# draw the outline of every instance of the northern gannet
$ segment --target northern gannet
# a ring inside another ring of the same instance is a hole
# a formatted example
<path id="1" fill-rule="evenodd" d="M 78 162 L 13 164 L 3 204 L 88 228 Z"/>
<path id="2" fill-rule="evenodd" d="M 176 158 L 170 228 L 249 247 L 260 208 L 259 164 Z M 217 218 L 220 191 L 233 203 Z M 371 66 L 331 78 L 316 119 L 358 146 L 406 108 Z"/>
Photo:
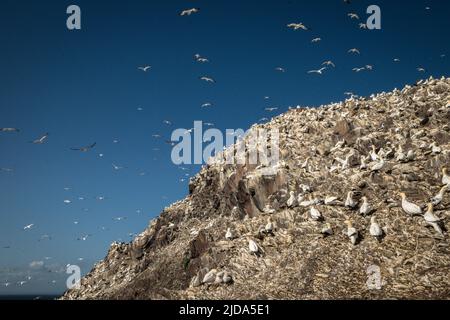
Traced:
<path id="1" fill-rule="evenodd" d="M 360 170 L 364 170 L 367 169 L 366 158 L 367 157 L 361 156 L 360 161 Z"/>
<path id="2" fill-rule="evenodd" d="M 30 225 L 26 225 L 23 229 L 24 230 L 31 230 L 29 229 L 33 228 L 34 224 L 28 224 Z"/>
<path id="3" fill-rule="evenodd" d="M 275 70 L 276 71 L 283 73 L 285 73 L 286 70 L 282 67 L 276 67 Z"/>
<path id="4" fill-rule="evenodd" d="M 327 196 L 324 201 L 324 204 L 327 205 L 335 205 L 337 203 L 338 197 L 332 196 Z"/>
<path id="5" fill-rule="evenodd" d="M 335 64 L 330 60 L 323 62 L 322 65 L 335 67 Z"/>
<path id="6" fill-rule="evenodd" d="M 346 15 L 352 19 L 356 19 L 359 20 L 359 16 L 355 13 L 349 13 Z"/>
<path id="7" fill-rule="evenodd" d="M 0 132 L 20 132 L 20 130 L 16 128 L 0 128 Z"/>
<path id="8" fill-rule="evenodd" d="M 432 152 L 432 154 L 440 154 L 442 152 L 442 148 L 438 146 L 436 142 L 433 142 L 430 146 L 430 148 Z"/>
<path id="9" fill-rule="evenodd" d="M 206 273 L 201 282 L 206 284 L 215 282 L 217 271 L 216 269 L 213 269 Z"/>
<path id="10" fill-rule="evenodd" d="M 265 108 L 264 110 L 270 112 L 272 112 L 278 110 L 278 107 L 267 107 L 269 108 Z"/>
<path id="11" fill-rule="evenodd" d="M 446 186 L 450 187 L 450 176 L 448 174 L 447 168 L 443 168 L 442 171 L 443 176 L 442 177 L 442 184 L 444 185 L 448 185 Z"/>
<path id="12" fill-rule="evenodd" d="M 96 142 L 94 142 L 94 143 L 90 145 L 85 147 L 75 148 L 71 148 L 70 150 L 76 151 L 87 152 L 92 149 L 96 146 Z"/>
<path id="13" fill-rule="evenodd" d="M 294 30 L 302 29 L 303 30 L 308 30 L 308 28 L 302 23 L 291 23 L 287 25 L 288 28 L 292 28 Z"/>
<path id="14" fill-rule="evenodd" d="M 423 68 L 422 67 L 418 67 L 416 70 L 419 72 L 425 72 L 427 71 Z"/>
<path id="15" fill-rule="evenodd" d="M 288 207 L 292 208 L 293 207 L 297 204 L 297 199 L 295 195 L 295 192 L 294 191 L 290 191 L 290 196 L 286 203 Z"/>
<path id="16" fill-rule="evenodd" d="M 376 161 L 379 160 L 379 157 L 376 151 L 376 149 L 375 145 L 372 145 L 371 148 L 371 152 L 369 154 L 372 161 Z"/>
<path id="17" fill-rule="evenodd" d="M 324 237 L 329 236 L 333 234 L 333 231 L 331 226 L 330 223 L 325 223 L 322 228 L 321 230 L 321 234 L 325 235 L 324 236 Z"/>
<path id="18" fill-rule="evenodd" d="M 359 28 L 362 29 L 367 29 L 367 24 L 363 23 L 359 23 Z"/>
<path id="19" fill-rule="evenodd" d="M 257 254 L 259 253 L 260 249 L 256 242 L 250 239 L 249 238 L 248 246 L 250 253 Z"/>
<path id="20" fill-rule="evenodd" d="M 37 144 L 43 144 L 48 137 L 49 135 L 49 133 L 47 133 L 45 134 L 41 137 L 32 141 L 30 141 L 30 143 Z"/>
<path id="21" fill-rule="evenodd" d="M 357 203 L 358 202 L 354 201 L 353 196 L 354 193 L 351 191 L 349 193 L 348 191 L 347 197 L 345 202 L 345 206 L 349 208 L 353 209 L 357 207 Z"/>
<path id="22" fill-rule="evenodd" d="M 351 221 L 347 220 L 345 222 L 347 226 L 347 229 L 346 234 L 349 238 L 352 244 L 354 245 L 357 243 L 359 234 L 357 230 L 353 226 Z"/>
<path id="23" fill-rule="evenodd" d="M 274 226 L 271 218 L 270 217 L 267 219 L 267 223 L 265 227 L 265 232 L 268 233 L 272 233 L 274 229 Z"/>
<path id="24" fill-rule="evenodd" d="M 188 9 L 181 11 L 182 12 L 178 15 L 183 16 L 189 16 L 195 13 L 197 13 L 201 10 L 198 8 L 190 8 L 192 9 Z"/>
<path id="25" fill-rule="evenodd" d="M 373 216 L 371 218 L 371 223 L 369 231 L 371 236 L 372 236 L 378 239 L 378 240 L 382 237 L 384 232 L 383 231 L 376 220 L 376 218 L 377 217 Z"/>
<path id="26" fill-rule="evenodd" d="M 323 40 L 319 37 L 315 38 L 310 41 L 313 43 L 321 42 L 319 41 Z"/>
<path id="27" fill-rule="evenodd" d="M 363 196 L 365 197 L 362 197 L 363 203 L 360 208 L 359 213 L 364 216 L 370 214 L 373 210 L 368 201 L 367 197 Z"/>
<path id="28" fill-rule="evenodd" d="M 441 220 L 434 214 L 433 205 L 434 204 L 429 203 L 428 205 L 428 209 L 424 215 L 424 218 L 427 224 L 431 226 L 435 229 L 435 231 L 441 235 L 443 235 L 443 231 L 440 224 L 441 222 Z"/>
<path id="29" fill-rule="evenodd" d="M 371 166 L 370 170 L 373 172 L 379 171 L 384 167 L 385 163 L 384 159 L 381 159 L 380 161 L 376 163 Z"/>
<path id="30" fill-rule="evenodd" d="M 228 284 L 226 283 L 230 283 L 232 282 L 232 278 L 231 274 L 227 273 L 229 272 L 224 272 L 223 278 L 222 279 L 223 283 Z"/>
<path id="31" fill-rule="evenodd" d="M 315 221 L 319 221 L 323 219 L 322 215 L 316 208 L 312 207 L 310 209 L 310 215 L 311 219 Z"/>
<path id="32" fill-rule="evenodd" d="M 231 230 L 231 228 L 228 228 L 226 234 L 225 233 L 225 238 L 228 240 L 233 240 L 234 236 Z"/>
<path id="33" fill-rule="evenodd" d="M 311 70 L 306 73 L 310 74 L 315 73 L 321 75 L 323 74 L 323 71 L 327 69 L 327 67 L 323 67 L 317 70 Z"/>
<path id="34" fill-rule="evenodd" d="M 200 77 L 199 78 L 199 79 L 205 81 L 205 82 L 214 83 L 216 82 L 214 79 L 208 76 L 202 76 Z"/>
<path id="35" fill-rule="evenodd" d="M 360 52 L 357 48 L 353 48 L 349 50 L 348 49 L 348 53 L 353 53 L 360 54 Z"/>
<path id="36" fill-rule="evenodd" d="M 146 72 L 151 69 L 151 66 L 148 65 L 144 66 L 138 67 L 138 70 L 140 70 L 144 72 Z"/>
<path id="37" fill-rule="evenodd" d="M 267 214 L 271 214 L 275 213 L 275 209 L 274 209 L 268 204 L 267 203 L 263 210 L 263 212 Z"/>
<path id="38" fill-rule="evenodd" d="M 421 215 L 422 213 L 422 209 L 417 205 L 408 201 L 407 201 L 405 193 L 400 193 L 400 194 L 402 201 L 401 205 L 403 210 L 408 214 L 411 215 Z"/>
<path id="39" fill-rule="evenodd" d="M 435 206 L 439 205 L 442 202 L 445 192 L 448 191 L 448 186 L 443 186 L 440 190 L 438 194 L 431 199 L 432 204 Z"/>

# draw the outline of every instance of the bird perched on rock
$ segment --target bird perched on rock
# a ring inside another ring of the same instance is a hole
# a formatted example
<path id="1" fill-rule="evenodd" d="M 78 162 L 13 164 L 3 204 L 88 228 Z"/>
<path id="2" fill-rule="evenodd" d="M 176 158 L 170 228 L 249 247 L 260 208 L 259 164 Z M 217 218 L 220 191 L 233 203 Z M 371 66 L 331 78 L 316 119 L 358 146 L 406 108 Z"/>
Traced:
<path id="1" fill-rule="evenodd" d="M 371 223 L 369 231 L 371 236 L 375 237 L 378 240 L 380 240 L 383 236 L 384 233 L 382 229 L 379 225 L 377 221 L 375 216 L 371 217 Z"/>
<path id="2" fill-rule="evenodd" d="M 354 228 L 352 223 L 350 220 L 346 220 L 345 222 L 347 226 L 347 229 L 346 234 L 349 238 L 352 244 L 354 245 L 357 243 L 359 236 L 359 232 Z"/>
<path id="3" fill-rule="evenodd" d="M 228 240 L 233 240 L 234 238 L 234 236 L 231 230 L 231 228 L 228 228 L 226 234 L 225 233 L 225 238 Z"/>
<path id="4" fill-rule="evenodd" d="M 438 194 L 431 199 L 432 204 L 435 206 L 439 205 L 442 202 L 445 192 L 448 191 L 448 186 L 443 186 L 440 190 Z"/>
<path id="5" fill-rule="evenodd" d="M 288 198 L 286 205 L 287 203 L 287 206 L 291 208 L 295 206 L 297 202 L 297 197 L 296 199 L 295 193 L 294 191 L 290 191 L 290 195 L 289 200 Z"/>
<path id="6" fill-rule="evenodd" d="M 371 148 L 371 153 L 370 151 L 369 155 L 372 161 L 376 161 L 379 160 L 379 157 L 376 151 L 376 149 L 375 145 L 372 145 Z"/>
<path id="7" fill-rule="evenodd" d="M 345 206 L 351 209 L 355 209 L 357 207 L 357 203 L 353 198 L 353 191 L 349 191 L 351 192 L 348 192 L 347 197 L 345 202 Z"/>
<path id="8" fill-rule="evenodd" d="M 424 215 L 424 218 L 426 223 L 434 228 L 436 232 L 443 236 L 443 231 L 441 227 L 441 221 L 434 213 L 433 204 L 431 203 L 428 204 L 428 209 Z"/>
<path id="9" fill-rule="evenodd" d="M 325 237 L 329 236 L 333 234 L 333 231 L 331 226 L 330 223 L 325 223 L 322 228 L 321 230 L 321 234 Z"/>
<path id="10" fill-rule="evenodd" d="M 384 167 L 385 163 L 384 159 L 381 159 L 380 161 L 371 166 L 370 170 L 372 171 L 370 172 L 375 172 L 379 171 Z"/>
<path id="11" fill-rule="evenodd" d="M 438 146 L 436 142 L 434 142 L 429 146 L 431 150 L 434 155 L 438 154 L 442 152 L 442 148 Z"/>
<path id="12" fill-rule="evenodd" d="M 448 185 L 446 186 L 450 187 L 450 176 L 448 175 L 447 168 L 443 168 L 442 171 L 443 174 L 442 179 L 442 184 L 444 185 Z"/>
<path id="13" fill-rule="evenodd" d="M 364 216 L 367 215 L 369 215 L 373 210 L 373 209 L 368 201 L 367 197 L 363 196 L 365 197 L 362 197 L 363 203 L 360 208 L 359 213 Z"/>
<path id="14" fill-rule="evenodd" d="M 228 284 L 226 283 L 231 283 L 233 280 L 231 274 L 229 274 L 229 273 L 225 271 L 222 279 L 223 283 Z"/>
<path id="15" fill-rule="evenodd" d="M 202 283 L 206 284 L 215 282 L 217 271 L 216 269 L 212 269 L 205 275 L 202 281 Z"/>
<path id="16" fill-rule="evenodd" d="M 265 232 L 269 234 L 272 234 L 274 229 L 274 226 L 271 218 L 270 216 L 267 220 L 267 223 L 265 227 Z"/>
<path id="17" fill-rule="evenodd" d="M 312 207 L 310 209 L 310 215 L 311 219 L 315 221 L 319 221 L 322 220 L 323 217 L 321 213 L 316 208 Z"/>
<path id="18" fill-rule="evenodd" d="M 327 205 L 335 205 L 337 203 L 338 197 L 332 196 L 327 196 L 324 201 L 324 204 Z"/>
<path id="19" fill-rule="evenodd" d="M 410 215 L 421 215 L 422 213 L 422 209 L 417 205 L 408 201 L 407 201 L 405 193 L 400 193 L 401 198 L 402 200 L 401 204 L 403 211 Z"/>
<path id="20" fill-rule="evenodd" d="M 257 243 L 254 241 L 250 239 L 249 238 L 248 246 L 250 253 L 257 255 L 260 251 L 260 249 Z"/>

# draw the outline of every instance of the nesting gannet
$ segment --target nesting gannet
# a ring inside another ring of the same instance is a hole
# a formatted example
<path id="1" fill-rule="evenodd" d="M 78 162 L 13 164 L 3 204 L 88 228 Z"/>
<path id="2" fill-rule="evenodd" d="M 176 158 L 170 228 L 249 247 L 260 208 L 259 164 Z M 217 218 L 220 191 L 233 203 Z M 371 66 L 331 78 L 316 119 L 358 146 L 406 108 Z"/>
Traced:
<path id="1" fill-rule="evenodd" d="M 332 196 L 327 196 L 324 201 L 324 204 L 327 205 L 335 205 L 337 203 L 338 197 Z"/>
<path id="2" fill-rule="evenodd" d="M 216 269 L 213 269 L 206 273 L 201 282 L 206 284 L 215 282 L 217 271 Z"/>
<path id="3" fill-rule="evenodd" d="M 330 60 L 323 62 L 322 65 L 335 67 L 335 64 Z"/>
<path id="4" fill-rule="evenodd" d="M 366 158 L 367 157 L 361 156 L 360 161 L 360 170 L 364 170 L 367 169 Z"/>
<path id="5" fill-rule="evenodd" d="M 260 250 L 259 247 L 256 242 L 250 239 L 249 238 L 248 247 L 250 252 L 254 254 L 258 254 Z"/>
<path id="6" fill-rule="evenodd" d="M 351 53 L 360 54 L 360 52 L 357 48 L 353 48 L 349 50 L 348 49 L 348 53 Z"/>
<path id="7" fill-rule="evenodd" d="M 396 161 L 401 162 L 407 161 L 406 160 L 406 155 L 403 150 L 402 146 L 400 145 L 397 151 L 397 154 Z"/>
<path id="8" fill-rule="evenodd" d="M 324 237 L 329 236 L 333 234 L 333 231 L 331 226 L 330 223 L 325 223 L 322 228 L 321 230 L 321 234 L 325 235 L 324 236 Z"/>
<path id="9" fill-rule="evenodd" d="M 228 228 L 226 234 L 225 233 L 225 238 L 228 240 L 233 240 L 234 236 L 231 230 L 231 228 Z"/>
<path id="10" fill-rule="evenodd" d="M 435 154 L 440 154 L 442 152 L 442 148 L 438 146 L 436 142 L 433 142 L 430 146 L 430 148 L 432 152 L 432 154 L 437 155 Z"/>
<path id="11" fill-rule="evenodd" d="M 227 273 L 229 272 L 224 272 L 224 274 L 222 278 L 223 283 L 228 284 L 226 283 L 230 283 L 232 282 L 232 278 L 231 274 Z"/>
<path id="12" fill-rule="evenodd" d="M 310 215 L 311 219 L 315 221 L 319 221 L 323 219 L 322 215 L 316 208 L 312 207 L 310 209 Z"/>
<path id="13" fill-rule="evenodd" d="M 293 207 L 297 204 L 297 199 L 295 195 L 295 192 L 294 191 L 290 191 L 290 196 L 286 203 L 288 207 L 292 208 Z"/>
<path id="14" fill-rule="evenodd" d="M 435 231 L 441 235 L 443 235 L 443 231 L 440 224 L 441 222 L 441 220 L 434 214 L 433 205 L 434 204 L 429 203 L 428 205 L 428 209 L 424 215 L 424 218 L 427 224 L 431 226 L 435 229 Z"/>
<path id="15" fill-rule="evenodd" d="M 181 11 L 182 12 L 178 15 L 183 16 L 189 16 L 195 13 L 197 13 L 201 10 L 198 8 L 190 8 L 192 9 L 188 9 Z"/>
<path id="16" fill-rule="evenodd" d="M 444 185 L 448 185 L 446 186 L 450 187 L 450 176 L 448 174 L 447 168 L 443 168 L 442 171 L 443 176 L 442 177 L 442 184 Z"/>
<path id="17" fill-rule="evenodd" d="M 207 76 L 202 76 L 200 77 L 199 78 L 199 79 L 204 81 L 206 82 L 213 83 L 217 82 L 211 77 Z"/>
<path id="18" fill-rule="evenodd" d="M 96 142 L 94 142 L 94 143 L 90 145 L 85 147 L 75 148 L 71 148 L 70 150 L 76 151 L 87 152 L 92 149 L 96 146 Z"/>
<path id="19" fill-rule="evenodd" d="M 354 195 L 353 191 L 349 191 L 351 192 L 348 192 L 347 197 L 345 202 L 345 206 L 349 208 L 353 209 L 357 207 L 357 202 L 353 199 L 353 195 Z"/>
<path id="20" fill-rule="evenodd" d="M 359 213 L 362 215 L 366 215 L 370 214 L 373 210 L 373 209 L 369 203 L 367 197 L 363 196 L 365 197 L 362 197 L 363 203 L 360 208 Z"/>
<path id="21" fill-rule="evenodd" d="M 371 152 L 369 154 L 372 161 L 376 161 L 379 160 L 379 156 L 377 152 L 376 153 L 376 149 L 375 145 L 372 145 L 371 148 Z"/>
<path id="22" fill-rule="evenodd" d="M 435 206 L 439 205 L 442 202 L 445 192 L 449 190 L 448 187 L 449 186 L 443 186 L 440 190 L 438 194 L 431 199 L 432 204 Z"/>
<path id="23" fill-rule="evenodd" d="M 146 72 L 151 69 L 151 66 L 147 65 L 145 66 L 138 67 L 138 69 L 144 72 Z"/>
<path id="24" fill-rule="evenodd" d="M 327 69 L 327 67 L 323 67 L 317 70 L 311 70 L 306 73 L 310 74 L 315 73 L 321 75 L 323 74 L 323 71 Z"/>
<path id="25" fill-rule="evenodd" d="M 415 204 L 408 201 L 407 201 L 405 193 L 400 193 L 400 194 L 402 201 L 401 206 L 402 204 L 402 208 L 407 214 L 412 215 L 421 215 L 422 213 L 422 209 L 418 206 Z"/>
<path id="26" fill-rule="evenodd" d="M 275 209 L 274 209 L 268 204 L 267 203 L 263 210 L 264 213 L 268 214 L 272 214 L 276 212 Z"/>
<path id="27" fill-rule="evenodd" d="M 302 23 L 291 23 L 287 25 L 288 28 L 292 28 L 294 30 L 302 29 L 303 30 L 308 30 L 308 28 Z"/>
<path id="28" fill-rule="evenodd" d="M 406 160 L 409 161 L 414 161 L 416 157 L 415 152 L 413 150 L 409 150 L 406 155 Z"/>
<path id="29" fill-rule="evenodd" d="M 0 128 L 0 132 L 20 132 L 20 130 L 16 128 Z"/>
<path id="30" fill-rule="evenodd" d="M 377 217 L 373 216 L 371 218 L 371 223 L 369 231 L 371 236 L 372 236 L 378 239 L 378 240 L 382 237 L 384 232 L 383 231 L 376 220 L 376 218 Z"/>
<path id="31" fill-rule="evenodd" d="M 274 226 L 271 218 L 270 217 L 267 219 L 267 223 L 265 227 L 265 232 L 268 233 L 272 233 L 274 229 Z"/>
<path id="32" fill-rule="evenodd" d="M 370 170 L 373 172 L 379 171 L 384 167 L 385 163 L 384 159 L 381 159 L 380 161 L 376 163 L 371 166 Z"/>
<path id="33" fill-rule="evenodd" d="M 358 231 L 353 226 L 351 221 L 347 220 L 345 222 L 347 226 L 347 229 L 346 234 L 349 238 L 352 244 L 354 245 L 357 243 L 359 235 Z"/>
<path id="34" fill-rule="evenodd" d="M 354 13 L 349 13 L 346 15 L 352 19 L 356 19 L 359 20 L 359 18 L 358 14 Z"/>
<path id="35" fill-rule="evenodd" d="M 45 134 L 39 138 L 36 139 L 32 141 L 30 141 L 30 143 L 37 144 L 43 144 L 48 137 L 49 135 L 49 133 L 47 133 Z"/>

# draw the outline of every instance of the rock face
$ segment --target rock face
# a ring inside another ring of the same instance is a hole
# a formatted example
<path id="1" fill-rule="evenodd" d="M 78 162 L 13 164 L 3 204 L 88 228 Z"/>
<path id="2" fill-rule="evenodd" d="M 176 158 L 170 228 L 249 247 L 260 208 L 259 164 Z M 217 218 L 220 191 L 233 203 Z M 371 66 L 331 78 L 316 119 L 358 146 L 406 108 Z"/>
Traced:
<path id="1" fill-rule="evenodd" d="M 409 216 L 402 210 L 400 192 L 406 193 L 408 200 L 424 208 L 442 187 L 442 167 L 450 167 L 450 79 L 430 79 L 402 89 L 315 108 L 295 108 L 269 122 L 251 128 L 279 129 L 280 161 L 271 175 L 263 174 L 264 166 L 227 164 L 217 159 L 203 169 L 190 183 L 189 196 L 165 209 L 142 234 L 128 244 L 113 243 L 107 255 L 81 282 L 81 289 L 67 291 L 62 299 L 331 299 L 450 298 L 450 242 L 447 232 L 442 236 L 426 224 L 423 216 Z M 443 227 L 449 226 L 450 189 L 434 211 Z M 383 231 L 383 238 L 374 238 L 369 232 L 373 215 Z M 372 210 L 367 216 L 359 213 L 365 196 Z M 358 204 L 354 209 L 344 206 L 349 191 Z M 311 206 L 322 214 L 322 222 L 310 218 Z M 258 255 L 249 252 L 249 240 L 253 240 L 259 248 Z M 233 240 L 225 240 L 226 228 L 232 228 Z M 265 228 L 269 215 L 272 229 L 269 234 Z M 299 199 L 286 204 L 292 193 Z M 432 149 L 433 141 L 441 150 Z"/>

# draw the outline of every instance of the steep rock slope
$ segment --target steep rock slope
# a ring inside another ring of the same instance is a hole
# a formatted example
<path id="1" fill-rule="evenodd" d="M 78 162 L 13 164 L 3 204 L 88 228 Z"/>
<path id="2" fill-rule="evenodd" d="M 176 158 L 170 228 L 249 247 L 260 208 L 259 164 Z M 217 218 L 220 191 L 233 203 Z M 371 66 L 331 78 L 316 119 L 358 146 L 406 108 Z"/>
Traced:
<path id="1" fill-rule="evenodd" d="M 449 227 L 450 207 L 450 191 L 444 190 L 443 201 L 433 208 L 445 233 L 440 234 L 428 225 L 422 215 L 409 215 L 402 210 L 400 192 L 405 192 L 407 200 L 423 207 L 442 189 L 442 167 L 450 167 L 450 79 L 430 79 L 402 89 L 315 108 L 295 108 L 265 124 L 256 125 L 252 128 L 278 129 L 280 140 L 280 161 L 272 175 L 263 174 L 264 166 L 225 164 L 218 158 L 191 180 L 189 196 L 165 209 L 157 219 L 153 220 L 145 231 L 130 243 L 113 243 L 106 257 L 81 281 L 81 289 L 67 291 L 63 299 L 330 299 L 354 298 L 373 299 L 404 298 L 450 298 L 450 244 L 445 226 Z M 371 217 L 375 216 L 385 236 L 379 240 L 370 235 Z M 349 238 L 347 219 L 359 233 L 356 245 Z M 363 215 L 359 213 L 365 196 L 373 211 Z M 322 214 L 323 221 L 315 221 L 311 216 L 312 206 Z M 345 205 L 349 191 L 356 206 L 353 210 Z M 259 251 L 256 255 L 249 250 L 249 240 L 255 241 Z M 269 216 L 273 224 L 273 232 L 264 230 Z M 227 240 L 224 235 L 229 227 L 234 235 L 233 240 Z M 322 234 L 328 227 L 333 231 L 331 235 Z"/>

